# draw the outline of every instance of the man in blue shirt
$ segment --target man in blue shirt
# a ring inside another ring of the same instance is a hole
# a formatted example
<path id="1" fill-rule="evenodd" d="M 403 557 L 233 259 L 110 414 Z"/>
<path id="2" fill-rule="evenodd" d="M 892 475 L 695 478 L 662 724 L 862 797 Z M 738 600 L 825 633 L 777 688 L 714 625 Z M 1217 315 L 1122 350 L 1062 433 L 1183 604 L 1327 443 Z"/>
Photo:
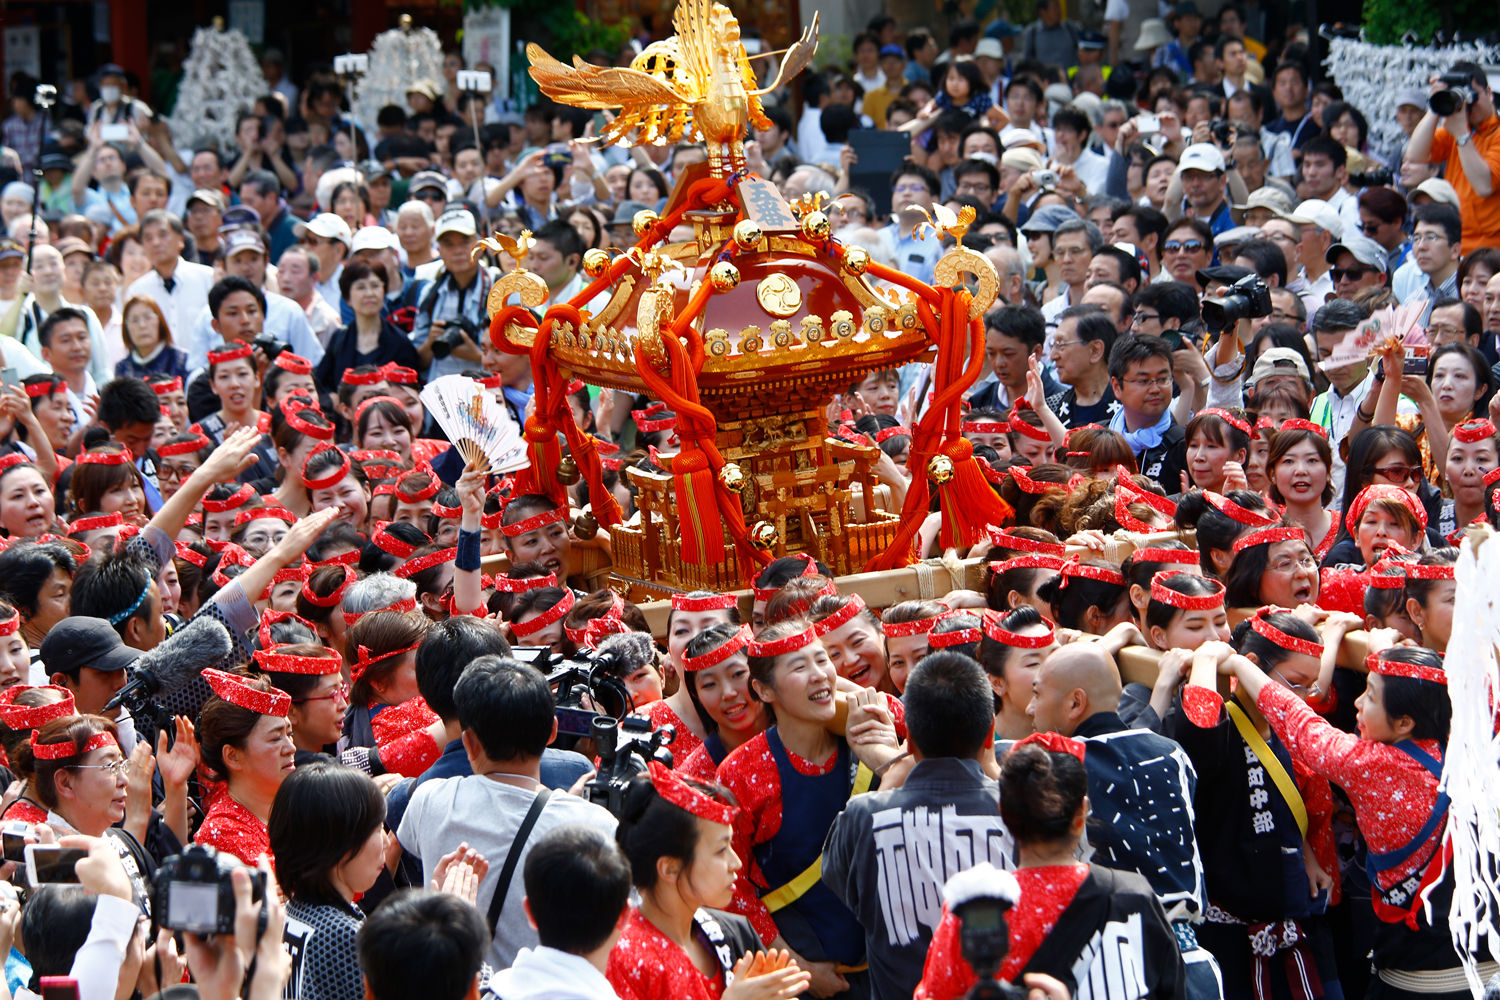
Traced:
<path id="1" fill-rule="evenodd" d="M 934 278 L 934 266 L 945 250 L 942 240 L 929 233 L 921 240 L 914 235 L 914 229 L 928 218 L 941 190 L 941 184 L 934 171 L 908 161 L 893 173 L 891 180 L 894 221 L 884 229 L 896 251 L 897 268 L 930 285 Z"/>
<path id="2" fill-rule="evenodd" d="M 1233 227 L 1234 223 L 1226 196 L 1226 163 L 1222 151 L 1211 143 L 1195 143 L 1185 148 L 1177 168 L 1184 194 L 1184 213 L 1207 223 L 1215 236 Z"/>

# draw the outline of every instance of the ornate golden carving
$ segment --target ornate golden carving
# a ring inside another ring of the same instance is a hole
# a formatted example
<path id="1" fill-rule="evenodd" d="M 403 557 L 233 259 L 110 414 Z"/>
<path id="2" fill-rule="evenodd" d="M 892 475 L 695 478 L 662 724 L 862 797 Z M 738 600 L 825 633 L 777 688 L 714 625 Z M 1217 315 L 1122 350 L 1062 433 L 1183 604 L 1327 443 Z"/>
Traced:
<path id="1" fill-rule="evenodd" d="M 764 278 L 758 283 L 756 291 L 757 299 L 763 309 L 769 314 L 779 317 L 788 317 L 796 313 L 802 304 L 802 293 L 795 281 L 783 274 L 774 273 Z"/>
<path id="2" fill-rule="evenodd" d="M 533 309 L 543 306 L 548 301 L 548 290 L 545 281 L 537 274 L 521 268 L 501 277 L 492 287 L 486 303 L 489 314 L 493 315 L 504 307 L 511 295 L 515 295 L 519 303 Z M 534 330 L 512 323 L 505 328 L 505 336 L 513 343 L 524 346 L 530 346 L 534 339 Z"/>
<path id="3" fill-rule="evenodd" d="M 969 318 L 974 319 L 984 315 L 998 298 L 999 282 L 995 266 L 989 259 L 974 251 L 959 245 L 938 260 L 934 268 L 934 284 L 940 286 L 955 287 L 962 282 L 964 274 L 972 274 L 976 283 L 969 309 Z"/>

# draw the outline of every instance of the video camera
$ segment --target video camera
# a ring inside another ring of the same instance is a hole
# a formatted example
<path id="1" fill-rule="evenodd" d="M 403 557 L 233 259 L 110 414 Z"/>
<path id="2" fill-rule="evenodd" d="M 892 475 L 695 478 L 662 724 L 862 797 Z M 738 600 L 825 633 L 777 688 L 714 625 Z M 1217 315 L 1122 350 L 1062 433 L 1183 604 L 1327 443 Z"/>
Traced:
<path id="1" fill-rule="evenodd" d="M 1446 118 L 1473 102 L 1476 95 L 1471 85 L 1472 81 L 1467 73 L 1445 73 L 1439 78 L 1445 89 L 1430 95 L 1429 106 L 1434 113 Z"/>
<path id="2" fill-rule="evenodd" d="M 1242 319 L 1252 319 L 1269 315 L 1272 310 L 1269 288 L 1258 274 L 1250 273 L 1228 287 L 1219 298 L 1204 299 L 1202 306 L 1202 316 L 1204 323 L 1210 330 L 1219 331 L 1229 328 Z"/>
<path id="3" fill-rule="evenodd" d="M 246 867 L 233 857 L 206 845 L 193 844 L 163 862 L 156 874 L 152 894 L 152 908 L 160 927 L 205 936 L 218 934 L 231 935 L 235 932 L 236 903 L 231 878 L 233 870 Z M 266 884 L 265 872 L 250 869 L 252 901 L 260 902 L 265 898 Z M 264 933 L 267 916 L 263 906 L 260 913 L 260 933 Z"/>

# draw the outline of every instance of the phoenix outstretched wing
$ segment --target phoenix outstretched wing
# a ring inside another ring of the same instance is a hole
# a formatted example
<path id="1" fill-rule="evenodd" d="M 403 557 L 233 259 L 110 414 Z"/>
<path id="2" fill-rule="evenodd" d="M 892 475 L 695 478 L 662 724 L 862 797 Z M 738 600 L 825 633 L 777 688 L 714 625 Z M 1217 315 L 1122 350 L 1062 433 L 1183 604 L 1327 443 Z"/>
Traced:
<path id="1" fill-rule="evenodd" d="M 694 98 L 705 97 L 713 74 L 713 59 L 722 40 L 716 37 L 714 15 L 715 0 L 680 0 L 674 15 L 674 25 L 685 72 L 678 73 L 689 85 L 698 88 Z"/>
<path id="2" fill-rule="evenodd" d="M 819 33 L 819 15 L 815 12 L 813 19 L 799 40 L 791 45 L 784 56 L 775 80 L 767 88 L 753 92 L 753 96 L 760 96 L 774 91 L 793 78 L 810 63 L 817 48 Z"/>
<path id="3" fill-rule="evenodd" d="M 527 46 L 531 75 L 545 95 L 559 102 L 580 108 L 597 109 L 623 109 L 627 111 L 640 111 L 653 106 L 672 105 L 693 101 L 692 95 L 681 94 L 653 76 L 633 69 L 613 67 L 606 68 L 593 66 L 575 57 L 574 64 L 569 66 L 555 59 L 533 42 Z"/>

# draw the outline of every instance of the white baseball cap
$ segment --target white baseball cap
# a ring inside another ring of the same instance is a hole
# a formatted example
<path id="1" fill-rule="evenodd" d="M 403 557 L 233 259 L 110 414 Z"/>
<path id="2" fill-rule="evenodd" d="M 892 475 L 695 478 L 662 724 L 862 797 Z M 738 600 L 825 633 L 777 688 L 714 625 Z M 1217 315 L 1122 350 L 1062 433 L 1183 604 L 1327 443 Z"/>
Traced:
<path id="1" fill-rule="evenodd" d="M 1336 243 L 1343 238 L 1343 223 L 1339 212 L 1326 201 L 1319 199 L 1308 199 L 1299 203 L 1295 211 L 1281 215 L 1285 220 L 1300 225 L 1313 225 L 1328 232 Z"/>
<path id="2" fill-rule="evenodd" d="M 348 224 L 340 217 L 332 213 L 321 213 L 299 227 L 300 231 L 308 232 L 325 239 L 338 239 L 348 248 L 353 240 Z"/>
<path id="3" fill-rule="evenodd" d="M 1226 169 L 1226 163 L 1222 151 L 1216 146 L 1210 143 L 1196 143 L 1188 146 L 1183 152 L 1176 169 L 1178 174 L 1191 169 L 1212 173 L 1223 173 Z"/>
<path id="4" fill-rule="evenodd" d="M 477 236 L 477 229 L 473 214 L 466 209 L 458 208 L 445 211 L 436 221 L 435 238 L 439 238 L 445 234 L 452 232 L 467 236 Z"/>
<path id="5" fill-rule="evenodd" d="M 381 226 L 367 226 L 362 228 L 353 236 L 350 253 L 357 253 L 363 250 L 399 249 L 399 242 L 393 232 Z"/>
<path id="6" fill-rule="evenodd" d="M 1408 199 L 1417 194 L 1424 194 L 1435 201 L 1448 204 L 1455 208 L 1461 208 L 1457 194 L 1450 182 L 1440 178 L 1429 178 L 1416 186 L 1408 195 Z"/>

